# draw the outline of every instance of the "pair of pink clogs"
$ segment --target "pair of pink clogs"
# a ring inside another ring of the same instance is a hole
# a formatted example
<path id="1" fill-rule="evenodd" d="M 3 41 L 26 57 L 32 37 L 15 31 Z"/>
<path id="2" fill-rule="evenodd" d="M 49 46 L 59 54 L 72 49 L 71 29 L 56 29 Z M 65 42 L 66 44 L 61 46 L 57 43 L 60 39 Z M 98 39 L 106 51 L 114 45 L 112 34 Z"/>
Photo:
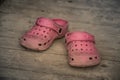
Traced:
<path id="1" fill-rule="evenodd" d="M 39 18 L 38 18 L 34 26 L 27 32 L 22 36 L 20 40 L 20 44 L 25 47 L 33 50 L 37 50 L 40 51 L 45 50 L 50 47 L 54 40 L 58 38 L 61 38 L 65 36 L 65 41 L 66 47 L 68 54 L 68 61 L 71 66 L 80 67 L 86 67 L 96 65 L 100 63 L 101 59 L 99 54 L 95 46 L 95 41 L 94 36 L 86 32 L 82 32 L 78 31 L 74 32 L 68 32 L 68 22 L 66 20 L 60 19 L 53 19 L 41 17 Z"/>

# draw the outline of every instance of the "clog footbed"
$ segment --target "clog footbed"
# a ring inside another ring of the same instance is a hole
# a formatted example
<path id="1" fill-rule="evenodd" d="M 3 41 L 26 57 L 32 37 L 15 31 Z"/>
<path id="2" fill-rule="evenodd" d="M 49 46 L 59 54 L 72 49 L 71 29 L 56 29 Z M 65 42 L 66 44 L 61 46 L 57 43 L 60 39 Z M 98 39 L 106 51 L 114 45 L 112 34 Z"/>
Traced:
<path id="1" fill-rule="evenodd" d="M 22 36 L 20 40 L 20 44 L 25 47 L 33 50 L 39 50 L 37 51 L 45 50 L 50 47 L 54 40 L 58 38 L 62 38 L 68 30 L 68 22 L 66 20 L 60 19 L 53 19 L 41 17 L 39 18 L 38 18 L 34 26 Z"/>
<path id="2" fill-rule="evenodd" d="M 96 50 L 94 36 L 89 33 L 85 32 L 75 31 L 77 32 L 67 32 L 65 36 L 65 41 L 68 53 L 68 61 L 71 66 L 80 67 L 84 67 L 93 66 L 99 64 L 101 59 L 100 60 L 100 56 L 97 49 Z"/>

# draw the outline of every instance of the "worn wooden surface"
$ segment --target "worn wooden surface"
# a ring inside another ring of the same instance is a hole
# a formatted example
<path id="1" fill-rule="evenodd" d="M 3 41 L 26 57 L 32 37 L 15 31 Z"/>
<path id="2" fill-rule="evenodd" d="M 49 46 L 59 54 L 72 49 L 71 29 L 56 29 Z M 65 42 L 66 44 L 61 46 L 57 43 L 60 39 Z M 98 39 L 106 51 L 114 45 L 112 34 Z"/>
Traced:
<path id="1" fill-rule="evenodd" d="M 120 23 L 120 1 L 118 0 L 5 0 L 5 2 L 1 5 L 0 6 L 0 80 L 120 80 Z M 69 27 L 69 31 L 73 31 L 77 30 L 82 31 L 86 31 L 91 33 L 95 35 L 96 39 L 96 45 L 102 57 L 102 62 L 98 66 L 86 68 L 76 68 L 70 67 L 67 63 L 67 55 L 64 44 L 64 38 L 62 39 L 56 40 L 51 47 L 47 50 L 43 52 L 37 52 L 25 49 L 19 45 L 19 39 L 22 34 L 30 28 L 31 28 L 35 21 L 37 17 L 38 17 L 41 16 L 53 18 L 62 18 L 68 20 L 70 25 Z"/>

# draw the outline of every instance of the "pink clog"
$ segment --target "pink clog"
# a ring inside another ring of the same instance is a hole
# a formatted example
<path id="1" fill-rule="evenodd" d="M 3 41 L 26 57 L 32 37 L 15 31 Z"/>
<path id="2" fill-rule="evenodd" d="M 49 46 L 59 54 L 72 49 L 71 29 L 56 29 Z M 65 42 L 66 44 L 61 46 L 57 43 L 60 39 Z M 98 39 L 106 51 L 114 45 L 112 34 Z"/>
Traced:
<path id="1" fill-rule="evenodd" d="M 95 65 L 99 64 L 101 59 L 100 60 L 100 56 L 95 46 L 95 43 L 94 36 L 86 32 L 81 32 L 77 31 L 75 32 L 67 32 L 65 36 L 65 42 L 67 47 L 68 55 L 68 59 L 69 63 L 71 66 L 80 67 L 86 67 Z"/>
<path id="2" fill-rule="evenodd" d="M 35 25 L 27 32 L 22 36 L 20 40 L 20 44 L 25 47 L 33 50 L 39 50 L 37 51 L 45 50 L 50 47 L 50 46 L 53 42 L 54 40 L 58 38 L 62 38 L 68 30 L 68 22 L 66 20 L 60 19 L 53 19 L 41 17 L 39 18 L 38 18 Z"/>

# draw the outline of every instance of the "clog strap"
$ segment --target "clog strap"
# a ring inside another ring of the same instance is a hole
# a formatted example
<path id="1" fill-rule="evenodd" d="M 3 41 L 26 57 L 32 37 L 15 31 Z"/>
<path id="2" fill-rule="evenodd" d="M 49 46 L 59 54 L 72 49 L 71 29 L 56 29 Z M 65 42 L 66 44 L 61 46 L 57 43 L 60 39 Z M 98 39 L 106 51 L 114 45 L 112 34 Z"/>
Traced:
<path id="1" fill-rule="evenodd" d="M 66 33 L 65 37 L 66 37 L 65 41 L 67 45 L 71 42 L 74 41 L 89 41 L 95 43 L 95 41 L 94 36 L 86 32 L 82 32 L 76 31 L 78 32 L 73 32 L 69 33 L 71 32 Z"/>
<path id="2" fill-rule="evenodd" d="M 52 29 L 53 30 L 60 36 L 62 35 L 64 30 L 63 31 L 64 27 L 63 26 L 56 23 L 55 20 L 54 20 L 47 18 L 41 17 L 37 19 L 36 24 L 42 27 L 47 27 Z M 67 26 L 66 25 L 66 27 L 67 27 Z"/>

